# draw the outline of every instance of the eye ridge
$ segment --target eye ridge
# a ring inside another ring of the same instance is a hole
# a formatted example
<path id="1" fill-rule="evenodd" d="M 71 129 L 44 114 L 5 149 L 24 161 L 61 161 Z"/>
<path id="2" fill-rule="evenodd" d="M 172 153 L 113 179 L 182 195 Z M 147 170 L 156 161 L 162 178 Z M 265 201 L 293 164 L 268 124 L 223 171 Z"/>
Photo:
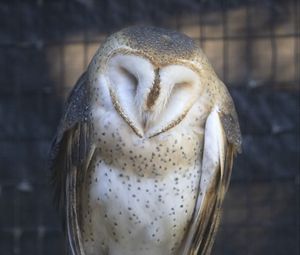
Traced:
<path id="1" fill-rule="evenodd" d="M 153 86 L 149 94 L 148 93 L 147 102 L 146 104 L 148 109 L 151 109 L 153 106 L 159 95 L 160 91 L 160 78 L 159 69 L 155 69 L 154 72 L 155 72 L 155 76 Z"/>

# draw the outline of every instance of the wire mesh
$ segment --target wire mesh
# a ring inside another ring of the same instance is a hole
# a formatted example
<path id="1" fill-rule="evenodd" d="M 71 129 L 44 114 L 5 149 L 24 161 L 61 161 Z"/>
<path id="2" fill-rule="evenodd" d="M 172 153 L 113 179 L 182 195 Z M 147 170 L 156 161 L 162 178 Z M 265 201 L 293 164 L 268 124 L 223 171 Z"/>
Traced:
<path id="1" fill-rule="evenodd" d="M 223 220 L 214 249 L 213 254 L 299 254 L 299 80 L 299 4 L 297 0 L 283 2 L 278 0 L 250 1 L 231 0 L 197 1 L 191 0 L 157 1 L 120 0 L 108 1 L 79 0 L 75 1 L 22 1 L 0 2 L 0 83 L 0 248 L 1 254 L 63 254 L 63 238 L 58 215 L 53 208 L 48 180 L 48 173 L 44 170 L 48 149 L 62 110 L 64 99 L 89 62 L 95 51 L 109 33 L 132 24 L 150 24 L 179 30 L 194 38 L 204 50 L 219 76 L 229 87 L 237 106 L 244 140 L 243 155 L 239 156 L 234 168 L 231 186 L 225 202 Z"/>

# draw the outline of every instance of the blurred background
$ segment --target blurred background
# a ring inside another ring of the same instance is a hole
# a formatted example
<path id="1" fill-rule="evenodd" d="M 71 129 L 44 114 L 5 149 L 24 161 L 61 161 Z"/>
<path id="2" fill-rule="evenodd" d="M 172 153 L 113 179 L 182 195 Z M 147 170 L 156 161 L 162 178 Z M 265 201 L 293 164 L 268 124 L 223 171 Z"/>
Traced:
<path id="1" fill-rule="evenodd" d="M 29 1 L 0 1 L 0 254 L 6 255 L 63 254 L 62 249 L 63 242 L 59 216 L 53 208 L 49 183 L 49 174 L 45 168 L 47 153 L 61 114 L 66 96 L 75 82 L 86 67 L 97 48 L 110 33 L 131 24 L 149 24 L 178 30 L 194 38 L 204 50 L 221 79 L 227 84 L 235 101 L 240 120 L 243 137 L 243 154 L 237 158 L 228 195 L 225 201 L 222 224 L 213 250 L 213 255 L 274 255 L 299 254 L 299 110 L 299 44 L 299 1 L 295 0 L 226 0 L 125 0 Z"/>

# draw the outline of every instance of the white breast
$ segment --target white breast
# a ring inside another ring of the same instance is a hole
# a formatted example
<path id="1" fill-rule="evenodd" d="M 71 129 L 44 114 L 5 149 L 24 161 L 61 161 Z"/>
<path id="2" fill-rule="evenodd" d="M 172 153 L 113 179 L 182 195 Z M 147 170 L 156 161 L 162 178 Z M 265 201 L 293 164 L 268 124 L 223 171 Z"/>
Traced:
<path id="1" fill-rule="evenodd" d="M 96 134 L 99 148 L 94 159 L 85 182 L 85 186 L 82 195 L 82 208 L 81 221 L 83 242 L 87 255 L 102 255 L 106 254 L 113 255 L 158 255 L 177 254 L 191 219 L 195 204 L 195 200 L 198 193 L 201 164 L 200 158 L 202 154 L 203 137 L 202 130 L 199 126 L 199 120 L 194 120 L 197 125 L 186 128 L 184 123 L 164 134 L 150 139 L 139 138 L 126 126 L 112 124 L 111 118 L 104 118 L 97 130 L 105 130 L 105 132 Z"/>

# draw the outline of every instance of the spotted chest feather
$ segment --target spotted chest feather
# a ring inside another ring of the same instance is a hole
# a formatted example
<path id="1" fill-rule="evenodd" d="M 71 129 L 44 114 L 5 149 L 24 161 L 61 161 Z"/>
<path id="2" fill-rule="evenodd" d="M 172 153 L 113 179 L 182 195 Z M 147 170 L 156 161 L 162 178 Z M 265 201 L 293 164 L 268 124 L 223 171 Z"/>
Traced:
<path id="1" fill-rule="evenodd" d="M 98 142 L 101 144 L 91 165 L 84 187 L 85 191 L 82 200 L 84 201 L 82 210 L 83 241 L 86 248 L 87 254 L 92 254 L 96 251 L 102 251 L 98 254 L 176 254 L 187 230 L 192 216 L 198 191 L 201 165 L 200 164 L 202 137 L 191 133 L 182 133 L 178 136 L 169 135 L 163 138 L 159 137 L 155 139 L 124 139 L 124 135 L 119 129 L 107 129 L 99 135 Z"/>

